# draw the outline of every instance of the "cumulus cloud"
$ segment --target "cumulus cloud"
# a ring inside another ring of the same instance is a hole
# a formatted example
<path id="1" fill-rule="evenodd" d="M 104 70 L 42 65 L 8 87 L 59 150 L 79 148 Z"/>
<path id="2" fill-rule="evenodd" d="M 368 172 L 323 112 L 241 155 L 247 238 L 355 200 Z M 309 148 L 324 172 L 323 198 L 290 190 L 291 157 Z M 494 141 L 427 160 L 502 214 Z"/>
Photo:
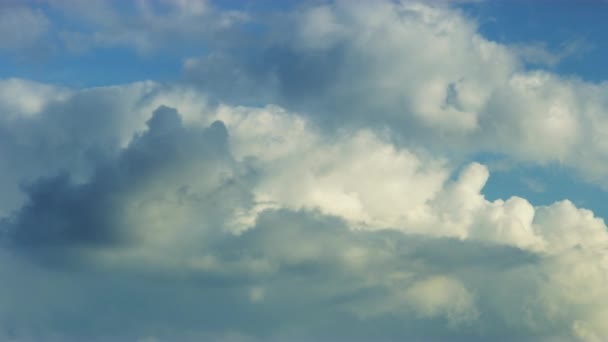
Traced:
<path id="1" fill-rule="evenodd" d="M 141 234 L 162 241 L 166 232 L 154 231 L 154 226 L 177 225 L 176 204 L 195 193 L 198 197 L 204 190 L 213 194 L 213 199 L 195 198 L 194 202 L 209 200 L 218 215 L 222 203 L 229 203 L 231 210 L 237 210 L 240 198 L 223 198 L 222 192 L 238 191 L 238 185 L 230 183 L 232 169 L 225 166 L 226 144 L 226 131 L 222 123 L 215 123 L 203 132 L 182 129 L 181 119 L 175 111 L 161 106 L 147 123 L 149 129 L 144 135 L 135 138 L 113 164 L 99 160 L 90 180 L 83 184 L 73 184 L 68 175 L 63 174 L 49 179 L 43 179 L 25 187 L 29 199 L 16 216 L 12 225 L 16 243 L 25 248 L 37 249 L 42 245 L 67 249 L 71 246 L 90 245 L 119 244 Z M 152 202 L 140 202 L 141 198 L 130 201 L 131 195 L 144 193 Z M 164 198 L 166 188 L 175 188 L 171 198 Z M 156 183 L 164 180 L 159 194 L 155 194 Z M 200 178 L 200 182 L 194 183 L 192 177 L 186 175 L 194 173 Z M 139 225 L 145 226 L 146 232 L 134 232 Z M 174 179 L 178 184 L 170 186 L 169 179 Z M 172 216 L 163 220 L 163 211 Z M 181 179 L 190 179 L 187 183 L 179 184 Z M 153 199 L 159 195 L 158 203 Z M 139 213 L 134 217 L 130 217 L 133 213 Z M 151 215 L 147 221 L 147 214 Z"/>
<path id="2" fill-rule="evenodd" d="M 509 162 L 558 163 L 577 168 L 587 178 L 603 185 L 605 86 L 527 69 L 517 51 L 483 38 L 471 20 L 444 2 L 338 2 L 306 5 L 264 25 L 274 30 L 258 44 L 227 49 L 184 61 L 184 73 L 191 83 L 164 84 L 148 81 L 109 87 L 70 89 L 18 79 L 0 80 L 0 252 L 0 340 L 368 340 L 389 339 L 462 340 L 605 340 L 608 315 L 608 232 L 603 218 L 566 200 L 540 207 L 519 196 L 488 201 L 482 190 L 491 175 L 487 166 L 469 159 L 477 152 L 503 153 Z M 93 28 L 82 35 L 106 46 L 128 45 L 147 53 L 178 37 L 197 43 L 243 19 L 240 13 L 222 11 L 203 1 L 142 1 L 127 9 L 137 14 L 130 19 L 110 3 L 97 2 L 88 10 L 76 2 L 54 1 L 49 5 L 66 13 L 80 13 Z"/>
<path id="3" fill-rule="evenodd" d="M 69 171 L 79 181 L 87 178 L 91 172 L 93 162 L 101 155 L 114 155 L 130 138 L 134 131 L 142 127 L 151 110 L 137 114 L 146 105 L 146 95 L 151 96 L 160 86 L 150 82 L 142 82 L 123 87 L 108 87 L 91 90 L 78 91 L 17 79 L 8 79 L 0 82 L 0 87 L 3 91 L 0 121 L 0 151 L 3 161 L 0 165 L 0 183 L 4 191 L 0 196 L 0 212 L 7 212 L 17 209 L 24 199 L 19 190 L 20 183 L 33 181 L 40 177 L 55 174 L 61 170 Z"/>
<path id="4" fill-rule="evenodd" d="M 276 103 L 314 118 L 324 125 L 338 127 L 349 126 L 388 129 L 397 144 L 421 145 L 438 153 L 466 159 L 480 152 L 499 153 L 516 162 L 546 165 L 561 164 L 574 169 L 587 180 L 606 187 L 605 140 L 606 84 L 587 83 L 576 78 L 528 68 L 530 59 L 522 54 L 521 48 L 494 43 L 479 34 L 476 23 L 458 10 L 441 5 L 416 2 L 358 2 L 354 4 L 339 1 L 331 4 L 311 5 L 290 13 L 285 22 L 275 21 L 267 23 L 277 34 L 253 48 L 243 48 L 247 53 L 216 52 L 197 58 L 189 58 L 184 64 L 184 75 L 207 92 L 232 103 Z"/>
<path id="5" fill-rule="evenodd" d="M 75 183 L 68 174 L 43 178 L 24 188 L 28 198 L 19 210 L 3 220 L 2 260 L 9 280 L 1 294 L 8 299 L 0 307 L 7 338 L 36 339 L 45 336 L 74 340 L 96 336 L 103 339 L 153 337 L 161 339 L 241 336 L 254 339 L 317 338 L 442 338 L 471 339 L 536 337 L 540 338 L 605 336 L 603 322 L 606 293 L 601 285 L 608 275 L 605 253 L 608 237 L 603 221 L 567 202 L 536 208 L 520 197 L 489 202 L 480 194 L 489 175 L 485 166 L 472 163 L 451 180 L 451 167 L 420 152 L 397 149 L 381 136 L 365 131 L 353 135 L 327 136 L 310 121 L 276 107 L 256 108 L 219 106 L 204 113 L 200 119 L 185 122 L 174 109 L 160 106 L 119 153 L 94 160 L 90 178 Z M 76 317 L 85 306 L 91 322 L 75 328 Z M 34 313 L 37 304 L 29 297 L 32 290 L 49 311 Z M 584 289 L 585 296 L 572 294 L 573 289 Z M 115 324 L 122 327 L 119 335 L 113 335 Z"/>

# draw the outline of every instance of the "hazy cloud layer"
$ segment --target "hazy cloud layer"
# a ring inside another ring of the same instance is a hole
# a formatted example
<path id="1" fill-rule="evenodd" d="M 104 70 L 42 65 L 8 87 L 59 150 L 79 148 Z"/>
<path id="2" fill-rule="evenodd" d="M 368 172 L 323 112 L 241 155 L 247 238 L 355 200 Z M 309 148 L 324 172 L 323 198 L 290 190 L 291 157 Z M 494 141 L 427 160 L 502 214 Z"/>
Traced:
<path id="1" fill-rule="evenodd" d="M 98 48 L 126 47 L 135 49 L 139 54 L 155 54 L 160 50 L 177 46 L 182 48 L 191 44 L 206 44 L 217 38 L 215 43 L 237 37 L 232 32 L 235 27 L 247 22 L 248 15 L 244 12 L 218 10 L 211 2 L 204 0 L 150 0 L 121 3 L 112 1 L 97 1 L 91 4 L 72 0 L 51 0 L 49 6 L 62 15 L 65 21 L 57 33 L 57 43 L 76 53 Z M 79 25 L 84 25 L 85 29 L 75 30 Z"/>
<path id="2" fill-rule="evenodd" d="M 3 341 L 237 340 L 573 340 L 600 341 L 608 337 L 608 231 L 603 219 L 565 199 L 540 207 L 518 196 L 490 201 L 482 193 L 490 174 L 487 167 L 470 159 L 478 152 L 501 153 L 511 163 L 561 164 L 574 168 L 590 180 L 605 186 L 605 84 L 591 84 L 545 72 L 525 70 L 519 52 L 482 38 L 473 22 L 441 0 L 432 6 L 412 2 L 339 2 L 306 6 L 286 14 L 286 21 L 268 17 L 260 44 L 226 48 L 184 62 L 186 81 L 167 85 L 149 81 L 107 87 L 72 89 L 19 79 L 0 80 L 0 336 Z M 228 28 L 249 15 L 220 10 L 203 1 L 136 2 L 132 21 L 111 3 L 99 2 L 92 11 L 69 1 L 53 1 L 49 7 L 80 15 L 94 28 L 81 34 L 102 45 L 126 44 L 145 54 L 168 45 L 176 35 L 190 42 L 205 42 L 225 21 Z M 212 21 L 211 29 L 200 22 Z"/>
<path id="3" fill-rule="evenodd" d="M 43 49 L 48 47 L 44 41 L 51 25 L 50 21 L 44 13 L 40 10 L 29 8 L 15 1 L 5 1 L 0 6 L 0 51 L 16 53 L 40 53 Z"/>

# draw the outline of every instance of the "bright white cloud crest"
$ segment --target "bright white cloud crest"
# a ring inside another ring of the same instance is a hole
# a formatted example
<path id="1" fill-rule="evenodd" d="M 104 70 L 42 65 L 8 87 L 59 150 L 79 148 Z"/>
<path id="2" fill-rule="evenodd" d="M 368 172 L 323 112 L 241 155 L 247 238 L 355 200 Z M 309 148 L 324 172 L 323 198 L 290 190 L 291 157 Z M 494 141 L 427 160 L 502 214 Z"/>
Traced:
<path id="1" fill-rule="evenodd" d="M 589 179 L 604 184 L 604 112 L 607 107 L 603 84 L 595 85 L 542 72 L 523 71 L 516 53 L 477 34 L 475 25 L 455 10 L 416 3 L 335 3 L 294 12 L 296 27 L 277 39 L 287 54 L 309 69 L 302 71 L 287 66 L 255 72 L 237 58 L 216 56 L 188 60 L 184 67 L 196 84 L 162 85 L 151 81 L 119 86 L 74 90 L 15 79 L 2 81 L 0 136 L 1 231 L 0 268 L 0 339 L 35 340 L 42 338 L 76 340 L 98 335 L 103 340 L 150 338 L 167 339 L 373 339 L 394 338 L 546 340 L 557 339 L 599 341 L 608 335 L 608 289 L 608 233 L 604 220 L 564 199 L 548 206 L 535 206 L 521 196 L 489 201 L 482 193 L 490 174 L 486 165 L 461 160 L 479 151 L 500 152 L 517 162 L 560 162 L 573 167 Z M 205 2 L 179 1 L 171 5 L 180 13 L 198 17 L 210 11 Z M 235 70 L 240 79 L 215 80 L 208 74 L 215 62 Z M 250 105 L 251 94 L 258 94 L 264 105 Z"/>

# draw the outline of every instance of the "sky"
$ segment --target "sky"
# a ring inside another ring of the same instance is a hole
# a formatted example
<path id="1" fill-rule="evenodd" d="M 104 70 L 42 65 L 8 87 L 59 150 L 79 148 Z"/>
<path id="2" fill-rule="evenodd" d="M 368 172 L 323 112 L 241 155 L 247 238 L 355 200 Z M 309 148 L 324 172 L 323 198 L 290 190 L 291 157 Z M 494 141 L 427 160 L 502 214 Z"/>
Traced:
<path id="1" fill-rule="evenodd" d="M 168 0 L 108 1 L 53 0 L 7 1 L 0 2 L 0 285 L 0 341 L 605 341 L 608 337 L 608 230 L 608 86 L 606 1 L 409 0 L 339 1 Z"/>

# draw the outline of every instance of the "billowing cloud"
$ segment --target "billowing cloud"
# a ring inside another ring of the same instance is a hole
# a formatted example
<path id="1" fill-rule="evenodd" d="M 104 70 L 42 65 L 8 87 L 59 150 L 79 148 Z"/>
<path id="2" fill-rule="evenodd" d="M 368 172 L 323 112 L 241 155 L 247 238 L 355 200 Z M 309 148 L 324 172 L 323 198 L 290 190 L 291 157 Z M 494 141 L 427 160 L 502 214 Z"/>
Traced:
<path id="1" fill-rule="evenodd" d="M 520 52 L 482 37 L 474 22 L 445 2 L 336 2 L 302 6 L 285 14 L 285 21 L 271 16 L 249 28 L 263 38 L 255 44 L 212 50 L 207 56 L 184 60 L 186 82 L 160 83 L 149 81 L 106 87 L 73 89 L 14 78 L 0 81 L 0 331 L 1 340 L 119 340 L 451 340 L 571 340 L 600 341 L 608 337 L 608 230 L 602 218 L 566 199 L 541 207 L 519 196 L 489 201 L 482 192 L 491 174 L 486 166 L 472 159 L 479 152 L 501 153 L 509 163 L 562 164 L 576 169 L 590 181 L 605 184 L 605 86 L 526 68 Z M 228 33 L 247 14 L 219 9 L 204 1 L 142 1 L 121 10 L 112 3 L 96 2 L 91 9 L 70 1 L 52 1 L 49 6 L 67 16 L 79 13 L 91 29 L 63 36 L 75 45 L 83 37 L 100 46 L 130 46 L 142 53 L 182 43 L 203 43 L 219 32 Z"/>
<path id="2" fill-rule="evenodd" d="M 558 164 L 574 169 L 587 180 L 605 186 L 607 171 L 605 163 L 606 85 L 589 83 L 575 78 L 527 68 L 519 46 L 513 47 L 492 42 L 479 34 L 475 22 L 457 10 L 443 6 L 410 2 L 358 2 L 354 4 L 339 1 L 331 4 L 312 5 L 290 13 L 286 22 L 274 21 L 266 25 L 279 32 L 271 39 L 239 53 L 215 52 L 199 58 L 188 59 L 184 64 L 184 75 L 208 92 L 233 103 L 276 103 L 314 118 L 323 125 L 342 127 L 349 126 L 388 129 L 396 143 L 409 146 L 416 144 L 453 157 L 467 158 L 481 152 L 499 154 L 517 162 L 545 165 Z"/>
<path id="3" fill-rule="evenodd" d="M 601 285 L 608 275 L 605 253 L 608 237 L 603 221 L 566 201 L 537 209 L 521 197 L 489 202 L 480 194 L 489 172 L 481 164 L 470 164 L 454 180 L 447 177 L 454 171 L 444 162 L 417 152 L 396 149 L 382 137 L 367 131 L 352 135 L 326 136 L 307 120 L 276 107 L 254 108 L 220 106 L 203 114 L 199 120 L 185 123 L 174 109 L 159 106 L 141 131 L 117 154 L 94 160 L 90 178 L 77 183 L 67 174 L 41 179 L 24 188 L 28 197 L 21 209 L 3 220 L 4 241 L 3 258 L 7 272 L 19 266 L 23 269 L 2 290 L 7 299 L 0 307 L 6 337 L 35 339 L 46 336 L 75 340 L 95 336 L 105 339 L 155 337 L 162 339 L 244 337 L 257 339 L 312 338 L 363 338 L 417 337 L 469 339 L 535 337 L 539 338 L 605 336 L 603 322 L 606 292 Z M 56 315 L 54 320 L 34 314 L 35 304 L 27 296 L 38 287 L 39 300 Z M 76 327 L 75 307 L 87 307 L 90 323 Z M 117 337 L 109 327 L 117 323 L 124 327 Z M 572 295 L 573 289 L 582 289 L 586 295 Z M 47 278 L 44 288 L 36 284 Z"/>

